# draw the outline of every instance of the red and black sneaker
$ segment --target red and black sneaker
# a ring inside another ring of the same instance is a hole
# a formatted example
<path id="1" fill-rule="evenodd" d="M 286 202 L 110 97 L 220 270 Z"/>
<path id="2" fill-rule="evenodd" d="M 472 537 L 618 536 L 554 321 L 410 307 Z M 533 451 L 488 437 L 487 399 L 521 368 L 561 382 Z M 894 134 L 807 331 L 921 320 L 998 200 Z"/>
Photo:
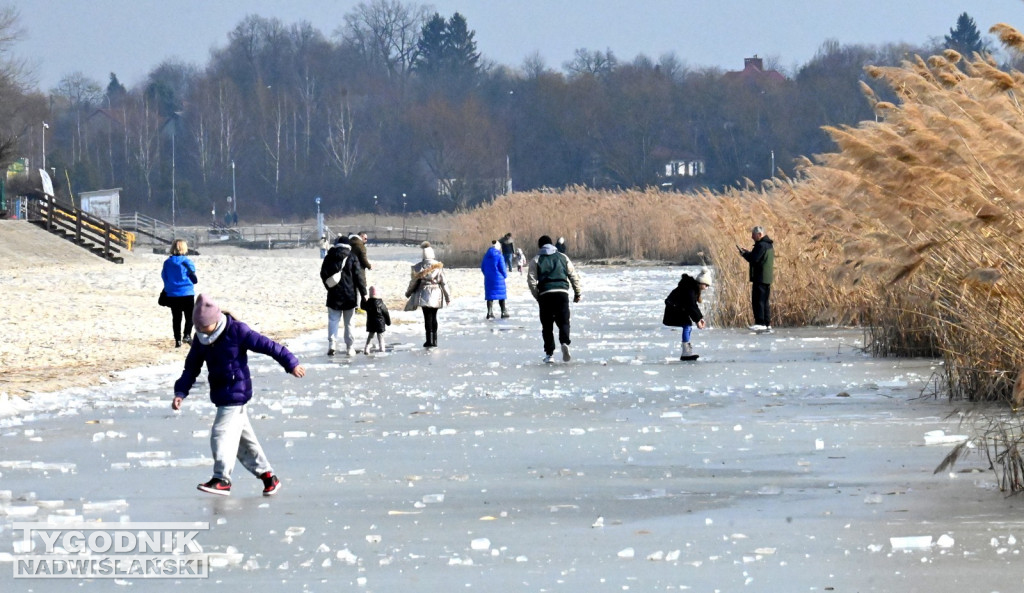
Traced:
<path id="1" fill-rule="evenodd" d="M 260 478 L 264 484 L 263 496 L 273 496 L 280 490 L 281 482 L 277 476 L 270 472 L 266 472 L 260 475 Z"/>
<path id="2" fill-rule="evenodd" d="M 211 478 L 208 482 L 199 484 L 196 489 L 210 493 L 225 496 L 230 496 L 231 484 L 229 480 L 217 478 Z"/>

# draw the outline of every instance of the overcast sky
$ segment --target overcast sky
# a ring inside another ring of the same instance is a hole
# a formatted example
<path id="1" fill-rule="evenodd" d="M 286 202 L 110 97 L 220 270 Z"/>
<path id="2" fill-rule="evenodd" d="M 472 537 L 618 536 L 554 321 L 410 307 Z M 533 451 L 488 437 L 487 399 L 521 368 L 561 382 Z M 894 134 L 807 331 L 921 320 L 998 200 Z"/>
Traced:
<path id="1" fill-rule="evenodd" d="M 446 18 L 459 11 L 466 19 L 484 59 L 518 68 L 529 55 L 538 53 L 549 67 L 558 69 L 573 57 L 575 49 L 610 50 L 623 62 L 642 54 L 655 59 L 671 51 L 691 67 L 713 66 L 741 70 L 744 57 L 755 55 L 776 59 L 785 70 L 809 61 L 825 39 L 837 39 L 841 44 L 923 43 L 947 34 L 961 12 L 968 12 L 983 33 L 1000 21 L 1024 31 L 1024 0 L 437 0 L 422 2 L 405 3 L 431 5 Z M 62 76 L 77 70 L 105 86 L 112 71 L 129 88 L 143 81 L 148 71 L 166 59 L 175 59 L 204 66 L 212 48 L 226 46 L 228 33 L 248 14 L 279 18 L 287 24 L 307 20 L 330 38 L 357 0 L 0 0 L 17 7 L 26 37 L 15 46 L 15 53 L 34 62 L 40 90 L 52 89 Z"/>

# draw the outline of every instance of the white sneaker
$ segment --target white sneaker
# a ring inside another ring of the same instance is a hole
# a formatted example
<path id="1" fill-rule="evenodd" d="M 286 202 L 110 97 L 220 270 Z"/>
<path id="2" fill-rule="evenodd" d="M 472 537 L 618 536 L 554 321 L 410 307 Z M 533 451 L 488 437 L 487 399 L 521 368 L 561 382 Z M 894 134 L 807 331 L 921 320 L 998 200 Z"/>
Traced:
<path id="1" fill-rule="evenodd" d="M 752 331 L 765 331 L 768 327 L 763 325 L 757 324 L 752 325 L 748 326 L 748 329 Z"/>
<path id="2" fill-rule="evenodd" d="M 543 359 L 543 363 L 549 364 L 553 363 L 553 359 L 552 355 L 546 355 Z"/>
<path id="3" fill-rule="evenodd" d="M 347 350 L 347 356 L 351 357 L 355 356 L 356 352 L 355 348 L 350 346 Z"/>
<path id="4" fill-rule="evenodd" d="M 570 352 L 568 344 L 561 344 L 562 359 L 564 362 L 568 362 L 572 359 Z"/>

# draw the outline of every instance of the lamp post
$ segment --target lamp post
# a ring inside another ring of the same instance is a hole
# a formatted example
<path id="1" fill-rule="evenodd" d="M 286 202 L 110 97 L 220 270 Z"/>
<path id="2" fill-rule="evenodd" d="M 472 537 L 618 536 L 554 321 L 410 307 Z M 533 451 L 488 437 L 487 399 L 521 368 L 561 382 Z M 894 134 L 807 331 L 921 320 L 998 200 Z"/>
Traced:
<path id="1" fill-rule="evenodd" d="M 316 196 L 314 200 L 316 207 L 317 235 L 318 239 L 324 236 L 323 221 L 322 215 L 320 210 L 321 198 L 320 196 Z"/>
<path id="2" fill-rule="evenodd" d="M 374 229 L 376 233 L 377 222 L 378 198 L 377 194 L 373 196 L 374 204 Z"/>
<path id="3" fill-rule="evenodd" d="M 402 193 L 403 203 L 402 201 L 403 209 L 403 239 L 405 239 L 406 231 L 406 207 L 407 203 L 406 198 L 406 193 Z"/>
<path id="4" fill-rule="evenodd" d="M 172 123 L 171 135 L 172 139 L 172 174 L 171 178 L 172 192 L 172 232 L 173 234 L 176 224 L 176 208 L 175 185 L 175 130 Z"/>
<path id="5" fill-rule="evenodd" d="M 235 222 L 237 222 L 237 196 L 235 184 L 235 163 L 233 159 L 231 160 L 232 178 L 232 196 L 233 200 L 232 211 L 234 215 Z"/>
<path id="6" fill-rule="evenodd" d="M 775 158 L 774 152 L 773 148 L 770 152 L 771 164 L 771 171 L 770 178 L 774 180 Z"/>
<path id="7" fill-rule="evenodd" d="M 46 131 L 49 127 L 47 123 L 44 120 L 42 123 L 42 158 L 41 162 L 43 171 L 46 169 L 46 146 L 45 148 Z"/>

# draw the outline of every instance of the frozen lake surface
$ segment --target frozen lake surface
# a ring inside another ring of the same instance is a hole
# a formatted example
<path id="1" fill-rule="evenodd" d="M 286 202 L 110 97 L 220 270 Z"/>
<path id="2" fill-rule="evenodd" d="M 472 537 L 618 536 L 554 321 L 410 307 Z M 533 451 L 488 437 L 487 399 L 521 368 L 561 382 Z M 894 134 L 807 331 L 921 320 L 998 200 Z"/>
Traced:
<path id="1" fill-rule="evenodd" d="M 288 343 L 308 369 L 305 379 L 293 379 L 267 357 L 252 358 L 256 393 L 249 414 L 284 487 L 276 498 L 261 497 L 261 483 L 237 466 L 232 497 L 215 497 L 194 489 L 211 471 L 209 430 L 214 410 L 201 383 L 178 414 L 170 411 L 171 385 L 181 368 L 153 368 L 130 372 L 112 384 L 37 397 L 17 416 L 0 417 L 0 591 L 110 590 L 113 582 L 137 591 L 168 590 L 167 580 L 13 580 L 11 568 L 21 534 L 11 527 L 16 521 L 210 522 L 197 541 L 221 560 L 210 571 L 210 581 L 252 591 L 598 591 L 1018 591 L 1022 586 L 1020 500 L 995 491 L 993 475 L 982 457 L 972 456 L 950 473 L 932 474 L 962 429 L 945 401 L 921 396 L 938 366 L 934 360 L 872 359 L 861 352 L 861 332 L 843 329 L 778 329 L 773 336 L 715 328 L 695 332 L 696 363 L 679 363 L 679 332 L 660 326 L 662 300 L 678 280 L 679 268 L 584 268 L 584 301 L 573 307 L 573 362 L 544 365 L 535 304 L 510 301 L 511 320 L 485 322 L 483 301 L 462 300 L 440 313 L 439 350 L 425 352 L 419 324 L 393 326 L 386 336 L 393 350 L 385 355 L 326 358 L 323 331 Z"/>

